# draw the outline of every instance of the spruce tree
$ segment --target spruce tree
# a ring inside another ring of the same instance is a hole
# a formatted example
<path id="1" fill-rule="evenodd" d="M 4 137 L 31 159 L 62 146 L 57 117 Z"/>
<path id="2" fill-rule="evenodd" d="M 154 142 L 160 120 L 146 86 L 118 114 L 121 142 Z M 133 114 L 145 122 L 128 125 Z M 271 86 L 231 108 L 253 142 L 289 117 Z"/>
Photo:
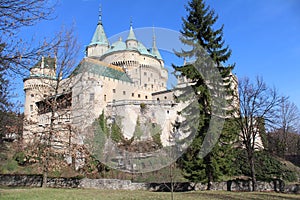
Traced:
<path id="1" fill-rule="evenodd" d="M 216 181 L 222 175 L 230 173 L 232 142 L 235 138 L 234 132 L 228 128 L 231 122 L 227 120 L 218 141 L 211 151 L 206 154 L 203 158 L 199 156 L 202 144 L 208 132 L 211 118 L 212 118 L 212 98 L 215 98 L 210 92 L 209 87 L 219 88 L 218 82 L 215 86 L 213 80 L 209 80 L 210 82 L 208 86 L 203 73 L 199 72 L 195 65 L 207 65 L 206 57 L 213 61 L 213 66 L 220 72 L 220 76 L 227 95 L 233 93 L 230 90 L 230 83 L 229 78 L 233 65 L 225 67 L 221 66 L 230 58 L 231 52 L 228 46 L 224 47 L 223 32 L 223 26 L 214 31 L 214 25 L 218 18 L 213 10 L 201 0 L 191 0 L 186 7 L 188 14 L 186 18 L 183 18 L 183 27 L 181 31 L 182 36 L 181 40 L 183 44 L 191 46 L 192 50 L 176 52 L 179 57 L 197 58 L 193 64 L 187 64 L 183 66 L 174 66 L 175 70 L 192 82 L 191 86 L 197 98 L 200 113 L 198 130 L 192 143 L 180 160 L 179 163 L 183 171 L 184 176 L 191 181 L 196 182 L 208 182 L 207 189 L 210 190 L 212 181 Z M 198 45 L 204 50 L 204 56 L 199 55 Z M 218 129 L 223 127 L 214 127 Z M 226 113 L 228 116 L 230 113 Z"/>

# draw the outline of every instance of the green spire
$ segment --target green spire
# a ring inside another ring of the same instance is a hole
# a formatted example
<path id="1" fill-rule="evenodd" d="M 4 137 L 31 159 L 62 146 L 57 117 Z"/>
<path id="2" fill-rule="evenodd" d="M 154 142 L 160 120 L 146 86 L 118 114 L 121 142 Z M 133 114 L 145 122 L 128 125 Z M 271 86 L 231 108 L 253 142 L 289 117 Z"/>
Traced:
<path id="1" fill-rule="evenodd" d="M 127 38 L 127 40 L 136 40 L 137 42 L 137 40 L 134 33 L 132 26 L 132 17 L 130 20 L 130 29 L 129 34 Z"/>
<path id="2" fill-rule="evenodd" d="M 153 43 L 151 51 L 151 54 L 157 58 L 158 59 L 163 60 L 156 45 L 156 36 L 154 30 L 154 26 L 153 29 Z"/>
<path id="3" fill-rule="evenodd" d="M 102 23 L 102 9 L 100 4 L 99 13 L 99 17 L 96 30 L 93 36 L 92 40 L 90 44 L 91 45 L 95 44 L 106 45 L 108 46 L 109 44 L 108 40 L 105 33 Z"/>

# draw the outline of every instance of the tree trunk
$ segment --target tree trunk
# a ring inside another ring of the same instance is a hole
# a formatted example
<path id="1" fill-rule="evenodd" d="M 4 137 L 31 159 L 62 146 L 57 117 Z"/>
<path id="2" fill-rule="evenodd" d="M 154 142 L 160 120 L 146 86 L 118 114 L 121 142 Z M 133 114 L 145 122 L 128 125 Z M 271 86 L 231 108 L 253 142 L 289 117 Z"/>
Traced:
<path id="1" fill-rule="evenodd" d="M 175 164 L 171 164 L 170 167 L 170 185 L 171 189 L 170 187 L 171 196 L 171 200 L 174 200 L 174 180 L 173 165 Z"/>
<path id="2" fill-rule="evenodd" d="M 42 183 L 42 187 L 45 188 L 47 187 L 48 171 L 48 149 L 44 149 L 46 150 L 46 156 L 44 157 L 43 168 L 43 175 L 42 179 L 43 177 Z"/>
<path id="3" fill-rule="evenodd" d="M 256 191 L 257 187 L 256 174 L 254 164 L 254 157 L 253 152 L 249 153 L 248 154 L 249 161 L 251 173 L 252 183 L 252 191 Z"/>
<path id="4" fill-rule="evenodd" d="M 54 119 L 55 121 L 54 114 L 55 114 L 52 110 L 51 114 L 51 118 L 49 132 L 46 131 L 44 134 L 48 133 L 50 135 L 46 135 L 46 143 L 44 159 L 43 166 L 43 180 L 42 187 L 45 188 L 47 187 L 47 182 L 49 167 L 50 152 L 51 144 L 52 135 L 54 124 Z"/>
<path id="5" fill-rule="evenodd" d="M 206 165 L 206 173 L 208 181 L 207 186 L 207 190 L 211 190 L 211 187 L 213 179 L 213 171 L 211 157 L 211 153 L 209 153 L 204 157 L 204 161 Z"/>

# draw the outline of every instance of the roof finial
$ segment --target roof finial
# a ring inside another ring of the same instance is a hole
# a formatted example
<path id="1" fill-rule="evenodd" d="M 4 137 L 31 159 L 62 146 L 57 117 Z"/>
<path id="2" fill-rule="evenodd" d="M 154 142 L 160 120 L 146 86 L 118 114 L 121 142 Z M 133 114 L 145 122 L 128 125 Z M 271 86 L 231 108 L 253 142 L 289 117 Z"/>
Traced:
<path id="1" fill-rule="evenodd" d="M 98 24 L 102 24 L 102 4 L 100 4 L 99 9 L 99 17 Z"/>
<path id="2" fill-rule="evenodd" d="M 130 18 L 130 26 L 131 28 L 133 23 L 132 20 L 132 15 Z"/>
<path id="3" fill-rule="evenodd" d="M 153 24 L 153 48 L 157 48 L 156 45 L 156 38 L 154 26 Z"/>

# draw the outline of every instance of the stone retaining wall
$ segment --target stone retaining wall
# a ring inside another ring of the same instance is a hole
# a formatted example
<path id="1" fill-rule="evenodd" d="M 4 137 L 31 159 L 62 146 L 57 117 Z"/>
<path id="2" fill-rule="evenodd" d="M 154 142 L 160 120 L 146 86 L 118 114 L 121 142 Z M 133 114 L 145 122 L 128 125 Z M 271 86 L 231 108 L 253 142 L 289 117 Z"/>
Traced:
<path id="1" fill-rule="evenodd" d="M 91 179 L 85 178 L 81 179 L 77 178 L 48 178 L 47 185 L 48 187 L 57 188 L 89 188 L 102 189 L 125 190 L 138 190 L 161 191 L 170 191 L 171 183 L 135 183 L 129 180 L 107 179 Z M 23 187 L 42 187 L 42 175 L 0 175 L 0 186 Z M 278 179 L 275 179 L 269 182 L 262 182 L 258 181 L 257 190 L 260 191 L 270 191 L 291 193 L 295 193 L 300 194 L 300 184 L 289 185 L 285 185 L 284 182 Z M 251 181 L 247 180 L 231 180 L 224 182 L 218 182 L 212 183 L 211 190 L 238 191 L 251 191 Z M 172 184 L 174 185 L 174 191 L 182 192 L 183 191 L 202 190 L 206 190 L 206 184 L 185 182 Z"/>

